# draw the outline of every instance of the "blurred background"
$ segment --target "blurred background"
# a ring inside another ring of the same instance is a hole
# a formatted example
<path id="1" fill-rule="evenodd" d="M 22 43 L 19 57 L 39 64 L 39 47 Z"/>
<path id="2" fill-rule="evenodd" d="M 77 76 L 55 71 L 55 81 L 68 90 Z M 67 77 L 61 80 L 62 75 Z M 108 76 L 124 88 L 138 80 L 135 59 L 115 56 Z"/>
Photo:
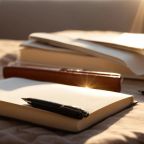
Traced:
<path id="1" fill-rule="evenodd" d="M 69 29 L 92 30 L 109 30 L 127 32 L 143 32 L 143 11 L 142 0 L 0 0 L 0 39 L 26 39 L 29 34 L 33 32 L 51 32 L 65 30 Z"/>

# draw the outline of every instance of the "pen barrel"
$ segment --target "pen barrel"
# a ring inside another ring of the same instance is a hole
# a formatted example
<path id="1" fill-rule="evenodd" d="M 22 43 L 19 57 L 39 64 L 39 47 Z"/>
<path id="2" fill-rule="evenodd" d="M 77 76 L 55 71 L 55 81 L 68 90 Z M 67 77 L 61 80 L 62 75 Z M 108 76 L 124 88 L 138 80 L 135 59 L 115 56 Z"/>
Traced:
<path id="1" fill-rule="evenodd" d="M 58 110 L 58 112 L 64 115 L 75 118 L 80 119 L 84 118 L 84 117 L 88 116 L 88 113 L 80 109 L 75 108 L 67 106 L 61 106 Z"/>
<path id="2" fill-rule="evenodd" d="M 89 114 L 85 111 L 81 109 L 69 106 L 67 106 L 60 104 L 55 103 L 42 100 L 35 99 L 29 98 L 23 100 L 27 101 L 32 107 L 34 107 L 40 109 L 47 110 L 45 111 L 50 111 L 56 113 L 66 116 L 73 118 L 80 119 L 81 119 L 88 116 Z"/>

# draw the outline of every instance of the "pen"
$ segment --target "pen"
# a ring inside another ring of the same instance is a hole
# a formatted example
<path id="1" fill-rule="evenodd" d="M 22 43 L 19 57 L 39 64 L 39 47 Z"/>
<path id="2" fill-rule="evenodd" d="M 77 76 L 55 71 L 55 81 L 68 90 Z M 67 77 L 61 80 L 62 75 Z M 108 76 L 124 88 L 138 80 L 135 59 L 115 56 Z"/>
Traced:
<path id="1" fill-rule="evenodd" d="M 33 107 L 49 111 L 57 113 L 63 115 L 74 118 L 79 119 L 81 119 L 88 116 L 89 114 L 89 113 L 79 108 L 74 107 L 70 106 L 64 105 L 57 103 L 52 102 L 39 99 L 31 98 L 21 98 Z"/>

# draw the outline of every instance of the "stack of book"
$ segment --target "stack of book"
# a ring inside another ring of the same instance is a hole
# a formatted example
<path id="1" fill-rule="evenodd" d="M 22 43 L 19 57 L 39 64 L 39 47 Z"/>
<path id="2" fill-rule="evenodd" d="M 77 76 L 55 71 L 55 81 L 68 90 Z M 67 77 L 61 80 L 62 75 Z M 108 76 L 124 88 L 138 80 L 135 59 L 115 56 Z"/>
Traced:
<path id="1" fill-rule="evenodd" d="M 125 76 L 141 78 L 144 73 L 144 62 L 143 49 L 131 46 L 123 45 L 123 48 L 120 44 L 114 43 L 110 43 L 110 36 L 104 43 L 100 40 L 103 35 L 96 36 L 100 39 L 89 39 L 94 37 L 95 33 L 91 33 L 78 31 L 72 31 L 70 32 L 64 32 L 48 34 L 49 33 L 34 33 L 30 35 L 28 40 L 22 44 L 22 47 L 19 59 L 20 63 L 16 65 L 5 67 L 3 72 L 5 79 L 0 81 L 0 115 L 26 121 L 32 123 L 63 130 L 75 132 L 79 132 L 88 128 L 94 124 L 99 122 L 112 115 L 134 104 L 134 97 L 131 95 L 119 93 L 121 84 L 121 74 L 109 73 L 107 72 L 117 72 L 121 73 Z M 112 33 L 112 39 L 121 34 L 117 33 Z M 99 71 L 107 71 L 105 72 L 97 72 Z M 85 86 L 89 86 L 86 89 Z M 131 39 L 131 35 L 129 35 Z"/>
<path id="2" fill-rule="evenodd" d="M 123 77 L 131 78 L 144 79 L 144 35 L 142 34 L 125 33 L 117 32 L 84 31 L 83 31 L 61 31 L 63 32 L 51 33 L 33 33 L 29 35 L 29 39 L 22 43 L 22 47 L 20 54 L 19 61 L 23 64 L 27 64 L 34 65 L 51 67 L 58 68 L 64 67 L 65 68 L 72 68 L 97 71 L 110 72 L 120 73 Z"/>

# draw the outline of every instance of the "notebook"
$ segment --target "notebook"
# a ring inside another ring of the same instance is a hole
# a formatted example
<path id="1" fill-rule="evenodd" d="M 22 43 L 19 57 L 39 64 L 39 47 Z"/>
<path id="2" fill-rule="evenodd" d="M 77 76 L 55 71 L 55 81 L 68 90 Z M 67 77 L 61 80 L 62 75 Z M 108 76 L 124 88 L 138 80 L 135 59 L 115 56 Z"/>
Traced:
<path id="1" fill-rule="evenodd" d="M 48 82 L 44 82 L 26 79 L 20 78 L 7 78 L 9 79 L 0 80 L 0 115 L 17 119 L 22 120 L 36 124 L 48 127 L 74 132 L 78 132 L 84 130 L 106 118 L 120 111 L 133 104 L 133 96 L 125 94 L 114 92 L 103 90 L 93 89 L 73 86 Z M 71 107 L 80 109 L 88 113 L 88 116 L 81 119 L 74 118 L 51 111 L 33 107 L 21 98 L 31 98 L 38 99 Z"/>

